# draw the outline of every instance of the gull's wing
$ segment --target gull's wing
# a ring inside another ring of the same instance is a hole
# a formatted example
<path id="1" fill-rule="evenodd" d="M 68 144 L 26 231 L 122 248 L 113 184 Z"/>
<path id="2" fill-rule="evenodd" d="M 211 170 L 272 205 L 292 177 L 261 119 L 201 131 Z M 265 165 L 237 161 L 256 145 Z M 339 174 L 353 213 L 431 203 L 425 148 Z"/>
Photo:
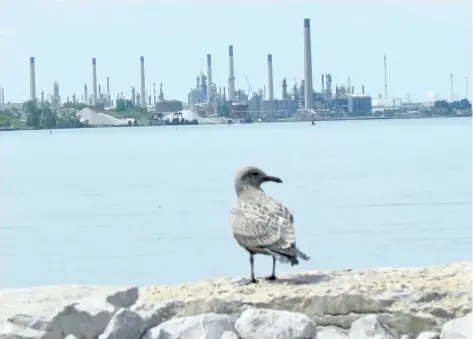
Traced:
<path id="1" fill-rule="evenodd" d="M 265 247 L 272 245 L 278 245 L 282 248 L 290 247 L 295 241 L 293 223 L 294 219 L 287 207 L 264 194 L 255 194 L 243 197 L 238 200 L 237 207 L 231 210 L 230 216 L 234 237 L 241 246 L 249 248 Z"/>

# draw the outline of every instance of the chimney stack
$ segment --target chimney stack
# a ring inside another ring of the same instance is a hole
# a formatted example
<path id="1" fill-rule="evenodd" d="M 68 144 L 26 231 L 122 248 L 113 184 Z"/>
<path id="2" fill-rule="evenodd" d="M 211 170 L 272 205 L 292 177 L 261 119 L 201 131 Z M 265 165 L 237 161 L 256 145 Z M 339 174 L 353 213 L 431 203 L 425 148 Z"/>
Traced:
<path id="1" fill-rule="evenodd" d="M 229 45 L 229 70 L 228 89 L 228 95 L 229 101 L 233 101 L 234 97 L 235 87 L 234 65 L 233 52 L 233 45 Z"/>
<path id="2" fill-rule="evenodd" d="M 363 84 L 362 87 L 362 95 L 365 95 L 365 89 Z"/>
<path id="3" fill-rule="evenodd" d="M 93 93 L 92 104 L 94 107 L 97 103 L 97 82 L 96 63 L 96 58 L 92 58 L 93 76 Z"/>
<path id="4" fill-rule="evenodd" d="M 267 58 L 268 76 L 268 84 L 269 96 L 269 100 L 274 100 L 273 83 L 273 74 L 272 59 L 272 55 L 268 53 Z"/>
<path id="5" fill-rule="evenodd" d="M 34 57 L 30 57 L 30 100 L 36 100 L 36 93 L 35 74 L 35 59 Z"/>
<path id="6" fill-rule="evenodd" d="M 310 19 L 306 18 L 304 21 L 304 77 L 305 83 L 304 92 L 305 110 L 313 109 L 313 94 L 312 71 L 311 44 L 310 25 Z"/>
<path id="7" fill-rule="evenodd" d="M 141 76 L 141 96 L 140 94 L 141 101 L 141 105 L 142 107 L 146 107 L 146 102 L 145 83 L 145 73 L 144 60 L 144 56 L 141 56 L 140 58 Z"/>
<path id="8" fill-rule="evenodd" d="M 211 59 L 211 54 L 207 54 L 207 101 L 209 105 L 212 101 L 213 93 L 212 74 Z"/>
<path id="9" fill-rule="evenodd" d="M 87 88 L 87 84 L 84 84 L 84 102 L 87 106 L 89 104 L 88 97 Z"/>

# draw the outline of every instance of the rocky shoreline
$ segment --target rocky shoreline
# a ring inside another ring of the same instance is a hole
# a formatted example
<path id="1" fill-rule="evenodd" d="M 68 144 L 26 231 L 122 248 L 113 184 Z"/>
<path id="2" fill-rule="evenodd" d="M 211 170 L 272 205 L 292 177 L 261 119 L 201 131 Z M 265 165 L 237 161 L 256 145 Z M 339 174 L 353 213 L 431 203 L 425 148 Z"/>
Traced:
<path id="1" fill-rule="evenodd" d="M 202 338 L 215 339 L 271 339 L 311 339 L 413 338 L 425 339 L 432 338 L 450 339 L 471 338 L 472 318 L 472 269 L 471 262 L 461 262 L 447 265 L 418 268 L 378 268 L 359 270 L 318 271 L 280 276 L 278 281 L 268 282 L 261 280 L 259 284 L 244 286 L 242 279 L 230 278 L 188 283 L 174 286 L 124 287 L 112 287 L 68 285 L 11 290 L 0 290 L 0 339 L 172 339 Z"/>

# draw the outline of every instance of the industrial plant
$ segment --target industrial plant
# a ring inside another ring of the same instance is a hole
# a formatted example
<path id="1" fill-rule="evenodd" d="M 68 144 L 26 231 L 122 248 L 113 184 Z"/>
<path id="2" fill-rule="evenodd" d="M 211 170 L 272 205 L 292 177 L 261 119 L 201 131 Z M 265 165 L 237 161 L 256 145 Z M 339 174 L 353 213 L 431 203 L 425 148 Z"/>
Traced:
<path id="1" fill-rule="evenodd" d="M 248 79 L 241 80 L 249 89 L 237 89 L 234 64 L 235 50 L 233 45 L 228 45 L 228 83 L 224 86 L 218 86 L 212 79 L 212 55 L 206 54 L 206 75 L 201 69 L 196 78 L 195 87 L 190 90 L 187 97 L 187 103 L 177 100 L 165 100 L 163 90 L 163 83 L 160 83 L 158 96 L 156 92 L 156 83 L 153 83 L 153 96 L 147 92 L 145 77 L 145 57 L 140 55 L 140 87 L 138 91 L 131 85 L 129 95 L 119 92 L 113 101 L 110 90 L 110 77 L 106 76 L 106 88 L 104 92 L 98 81 L 97 69 L 98 65 L 96 57 L 91 58 L 92 71 L 92 89 L 90 94 L 87 83 L 83 83 L 83 93 L 79 98 L 74 94 L 61 98 L 58 82 L 54 82 L 52 94 L 46 96 L 41 90 L 41 103 L 48 102 L 53 111 L 59 111 L 65 103 L 82 104 L 104 116 L 115 108 L 120 101 L 127 102 L 128 107 L 135 107 L 146 116 L 150 125 L 213 123 L 247 123 L 256 121 L 305 120 L 317 120 L 368 117 L 387 109 L 395 109 L 405 105 L 400 98 L 387 98 L 387 59 L 384 55 L 384 94 L 375 99 L 365 93 L 364 84 L 357 93 L 348 76 L 346 84 L 333 85 L 331 73 L 320 74 L 320 87 L 315 90 L 312 71 L 311 32 L 310 19 L 306 18 L 303 22 L 303 55 L 304 69 L 303 80 L 289 84 L 286 78 L 275 81 L 280 85 L 280 98 L 275 95 L 275 86 L 273 74 L 273 62 L 277 62 L 277 57 L 267 53 L 267 82 L 263 88 L 253 89 Z M 39 102 L 36 93 L 35 57 L 30 57 L 30 100 Z M 4 88 L 0 86 L 0 109 L 16 107 L 21 110 L 21 104 L 5 103 Z M 408 103 L 415 110 L 421 109 L 424 105 Z M 116 119 L 115 124 L 120 124 L 120 120 Z"/>

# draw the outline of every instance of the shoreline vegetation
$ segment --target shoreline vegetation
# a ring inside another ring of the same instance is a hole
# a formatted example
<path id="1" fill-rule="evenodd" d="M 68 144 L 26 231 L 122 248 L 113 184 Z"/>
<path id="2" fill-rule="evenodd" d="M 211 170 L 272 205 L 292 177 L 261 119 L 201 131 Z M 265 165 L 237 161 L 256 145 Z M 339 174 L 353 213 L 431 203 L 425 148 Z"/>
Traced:
<path id="1" fill-rule="evenodd" d="M 31 100 L 24 102 L 22 111 L 15 108 L 0 111 L 0 131 L 30 130 L 53 129 L 86 128 L 100 128 L 105 126 L 94 126 L 80 120 L 76 113 L 86 107 L 92 108 L 82 103 L 66 103 L 59 109 L 54 112 L 49 102 L 39 103 Z M 395 110 L 386 110 L 382 113 L 377 113 L 367 116 L 357 116 L 349 117 L 339 116 L 333 117 L 315 116 L 314 118 L 298 119 L 292 118 L 262 121 L 256 121 L 253 123 L 298 122 L 317 121 L 376 120 L 409 119 L 435 118 L 458 117 L 472 117 L 471 105 L 467 99 L 462 100 L 449 103 L 446 101 L 436 101 L 432 109 L 416 115 L 398 115 Z M 114 126 L 106 126 L 107 127 L 147 126 L 151 114 L 144 109 L 139 107 L 135 107 L 131 101 L 119 99 L 115 108 L 106 111 L 107 114 L 119 119 L 132 119 L 136 122 L 142 121 L 142 123 Z"/>
<path id="2" fill-rule="evenodd" d="M 97 339 L 162 339 L 166 338 L 249 339 L 353 339 L 370 338 L 399 339 L 438 339 L 471 338 L 472 305 L 471 276 L 472 262 L 457 262 L 445 265 L 413 268 L 396 268 L 388 267 L 365 269 L 330 270 L 281 275 L 278 280 L 270 282 L 261 280 L 259 284 L 246 285 L 241 278 L 222 278 L 170 286 L 120 287 L 65 285 L 0 290 L 0 338 Z"/>

